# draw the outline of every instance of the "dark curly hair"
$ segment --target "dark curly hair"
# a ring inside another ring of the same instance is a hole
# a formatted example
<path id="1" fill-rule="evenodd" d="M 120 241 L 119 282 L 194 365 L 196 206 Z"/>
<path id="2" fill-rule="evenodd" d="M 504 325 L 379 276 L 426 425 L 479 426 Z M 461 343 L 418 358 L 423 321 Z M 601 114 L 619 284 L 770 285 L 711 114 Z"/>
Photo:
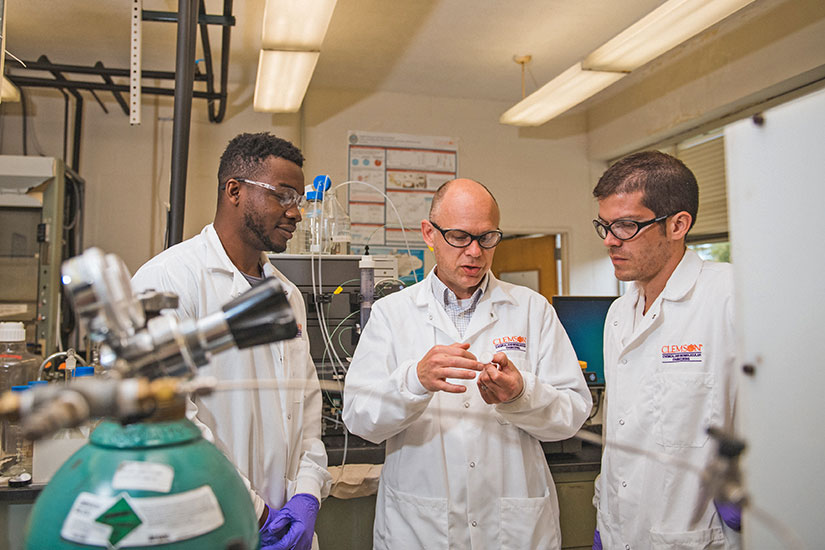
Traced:
<path id="1" fill-rule="evenodd" d="M 698 185 L 694 175 L 682 161 L 670 155 L 657 151 L 644 151 L 627 156 L 614 163 L 601 177 L 592 194 L 598 201 L 618 193 L 631 193 L 637 191 L 643 191 L 642 204 L 657 216 L 668 215 L 683 211 L 688 212 L 692 216 L 691 228 L 697 219 L 699 196 Z"/>
<path id="2" fill-rule="evenodd" d="M 290 142 L 266 132 L 261 133 L 243 133 L 237 136 L 230 141 L 221 157 L 218 172 L 218 179 L 219 187 L 223 187 L 229 179 L 241 177 L 254 179 L 262 164 L 268 157 L 272 156 L 290 161 L 301 167 L 303 166 L 304 158 L 300 150 Z"/>

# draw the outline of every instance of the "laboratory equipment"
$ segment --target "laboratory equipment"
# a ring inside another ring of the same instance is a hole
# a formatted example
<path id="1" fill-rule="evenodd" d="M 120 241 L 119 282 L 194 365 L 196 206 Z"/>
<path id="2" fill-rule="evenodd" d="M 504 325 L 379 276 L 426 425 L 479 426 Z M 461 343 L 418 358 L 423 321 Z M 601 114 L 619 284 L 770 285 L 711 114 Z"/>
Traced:
<path id="1" fill-rule="evenodd" d="M 359 263 L 360 275 L 361 300 L 360 311 L 360 322 L 362 331 L 369 319 L 374 298 L 374 288 L 375 262 L 373 256 L 364 256 Z"/>
<path id="2" fill-rule="evenodd" d="M 364 255 L 359 263 L 362 299 L 361 302 L 360 315 L 361 329 L 363 330 L 370 316 L 372 305 L 375 299 L 375 289 L 378 284 L 385 280 L 398 280 L 398 261 L 394 256 L 382 255 Z"/>
<path id="3" fill-rule="evenodd" d="M 79 252 L 82 247 L 84 180 L 70 169 L 65 167 L 61 159 L 48 157 L 0 155 L 0 309 L 3 313 L 3 320 L 24 322 L 27 331 L 26 340 L 39 345 L 42 355 L 48 355 L 58 349 L 58 337 L 67 336 L 72 326 L 71 318 L 66 312 L 60 313 L 60 292 L 59 267 L 63 259 Z"/>
<path id="4" fill-rule="evenodd" d="M 102 342 L 101 353 L 112 370 L 110 378 L 79 376 L 67 384 L 50 384 L 18 394 L 0 395 L 0 415 L 20 418 L 24 432 L 31 438 L 42 437 L 59 429 L 75 427 L 91 417 L 106 416 L 113 420 L 103 422 L 92 434 L 90 440 L 62 466 L 37 500 L 27 527 L 26 548 L 76 548 L 78 544 L 99 547 L 257 549 L 257 522 L 247 489 L 234 467 L 215 446 L 203 439 L 198 428 L 185 418 L 185 396 L 191 392 L 208 393 L 219 383 L 214 380 L 188 380 L 210 355 L 234 346 L 242 348 L 292 337 L 298 329 L 279 282 L 271 278 L 226 305 L 222 310 L 198 321 L 176 320 L 161 316 L 147 320 L 141 302 L 132 296 L 128 274 L 120 259 L 93 249 L 64 264 L 63 279 L 77 314 L 95 340 Z"/>
<path id="5" fill-rule="evenodd" d="M 553 296 L 552 304 L 558 316 L 568 335 L 579 360 L 587 364 L 584 373 L 587 383 L 592 386 L 605 385 L 604 374 L 603 339 L 605 318 L 610 306 L 617 297 L 581 296 Z"/>
<path id="6" fill-rule="evenodd" d="M 102 341 L 100 362 L 104 367 L 116 369 L 121 375 L 154 377 L 165 376 L 191 376 L 197 368 L 207 363 L 211 355 L 232 347 L 241 349 L 294 337 L 298 331 L 294 316 L 279 281 L 275 278 L 268 278 L 241 296 L 223 306 L 221 310 L 199 320 L 184 319 L 163 315 L 146 320 L 146 313 L 140 301 L 132 295 L 127 271 L 122 261 L 114 255 L 104 255 L 99 249 L 91 248 L 79 257 L 66 261 L 63 271 L 63 280 L 77 314 L 88 326 L 94 340 Z"/>
<path id="7" fill-rule="evenodd" d="M 362 296 L 360 263 L 363 256 L 351 255 L 327 255 L 317 256 L 282 254 L 269 254 L 269 260 L 284 276 L 296 285 L 303 296 L 307 311 L 305 330 L 309 338 L 311 356 L 316 368 L 324 396 L 322 414 L 322 438 L 326 446 L 330 464 L 340 464 L 344 456 L 344 448 L 348 445 L 348 459 L 357 462 L 380 460 L 383 455 L 383 448 L 352 435 L 347 436 L 340 415 L 343 403 L 341 395 L 345 371 L 354 352 L 361 331 L 360 316 Z M 374 266 L 369 269 L 375 289 L 367 289 L 367 295 L 373 295 L 373 301 L 399 287 L 388 283 L 397 280 L 397 260 L 395 256 L 369 255 Z"/>
<path id="8" fill-rule="evenodd" d="M 41 362 L 37 372 L 36 379 L 50 381 L 55 380 L 70 381 L 74 368 L 78 363 L 83 366 L 86 366 L 86 362 L 81 356 L 77 355 L 73 347 L 67 350 L 55 352 L 47 357 Z"/>

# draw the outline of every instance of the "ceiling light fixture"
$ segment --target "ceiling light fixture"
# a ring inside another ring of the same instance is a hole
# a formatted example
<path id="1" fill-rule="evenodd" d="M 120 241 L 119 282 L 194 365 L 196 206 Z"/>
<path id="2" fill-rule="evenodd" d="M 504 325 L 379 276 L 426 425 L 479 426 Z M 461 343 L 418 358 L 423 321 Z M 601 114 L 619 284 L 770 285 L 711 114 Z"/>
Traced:
<path id="1" fill-rule="evenodd" d="M 266 0 L 264 12 L 262 40 L 253 104 L 254 110 L 260 112 L 295 112 L 299 110 L 320 54 L 320 50 L 337 0 Z"/>
<path id="2" fill-rule="evenodd" d="M 581 102 L 585 98 L 594 95 L 623 77 L 624 73 L 587 70 L 582 70 L 581 63 L 577 63 L 505 112 L 500 119 L 501 123 L 519 126 L 537 126 L 568 110 Z"/>
<path id="3" fill-rule="evenodd" d="M 583 61 L 576 64 L 504 113 L 500 118 L 501 123 L 522 126 L 538 126 L 584 101 L 620 79 L 624 76 L 696 35 L 749 4 L 755 0 L 669 0 L 659 7 L 588 55 Z"/>
<path id="4" fill-rule="evenodd" d="M 300 107 L 307 89 L 319 56 L 319 52 L 280 51 L 260 50 L 255 93 L 253 103 L 253 109 L 258 112 L 296 112 Z"/>

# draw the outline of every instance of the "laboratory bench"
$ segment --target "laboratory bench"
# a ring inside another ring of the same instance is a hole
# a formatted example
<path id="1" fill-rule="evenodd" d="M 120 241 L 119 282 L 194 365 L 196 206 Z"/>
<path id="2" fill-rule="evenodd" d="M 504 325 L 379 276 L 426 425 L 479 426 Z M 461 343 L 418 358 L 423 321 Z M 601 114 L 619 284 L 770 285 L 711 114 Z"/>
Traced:
<path id="1" fill-rule="evenodd" d="M 593 531 L 595 527 L 595 512 L 592 503 L 594 481 L 599 472 L 601 448 L 590 444 L 571 441 L 545 444 L 546 458 L 555 482 L 560 505 L 560 520 L 562 532 L 562 548 L 568 550 L 591 549 Z M 372 547 L 372 526 L 374 517 L 375 495 L 343 500 L 331 496 L 323 504 L 316 525 L 321 549 L 358 550 Z M 44 485 L 34 485 L 18 488 L 9 488 L 3 479 L 0 485 L 0 534 L 0 548 L 15 550 L 23 547 L 24 526 L 34 502 Z M 384 446 L 370 443 L 351 435 L 348 437 L 347 464 L 361 463 L 380 464 L 384 459 Z M 340 465 L 343 454 L 343 436 L 324 437 L 328 448 L 330 466 Z"/>
<path id="2" fill-rule="evenodd" d="M 591 550 L 597 515 L 592 505 L 595 479 L 600 470 L 601 447 L 576 439 L 559 442 L 542 443 L 546 458 L 553 476 L 559 501 L 563 550 Z M 316 529 L 321 549 L 356 550 L 372 548 L 372 529 L 376 496 L 371 495 L 347 500 L 330 497 L 324 502 L 316 524 Z M 384 459 L 384 445 L 375 445 L 350 434 L 348 438 L 347 464 L 361 463 L 380 464 Z M 324 437 L 330 466 L 340 465 L 343 452 L 343 436 Z"/>

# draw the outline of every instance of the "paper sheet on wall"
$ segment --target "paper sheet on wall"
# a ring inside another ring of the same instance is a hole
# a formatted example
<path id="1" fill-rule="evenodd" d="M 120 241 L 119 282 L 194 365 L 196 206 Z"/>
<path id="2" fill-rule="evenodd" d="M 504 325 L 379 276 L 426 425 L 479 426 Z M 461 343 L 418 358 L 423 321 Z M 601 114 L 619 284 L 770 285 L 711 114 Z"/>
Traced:
<path id="1" fill-rule="evenodd" d="M 456 177 L 458 160 L 457 140 L 447 137 L 419 136 L 403 134 L 350 131 L 348 136 L 349 180 L 360 182 L 368 185 L 354 183 L 349 186 L 348 204 L 352 227 L 352 241 L 354 252 L 364 246 L 408 246 L 420 249 L 424 246 L 420 231 L 420 221 L 427 217 L 433 194 L 442 183 Z"/>

